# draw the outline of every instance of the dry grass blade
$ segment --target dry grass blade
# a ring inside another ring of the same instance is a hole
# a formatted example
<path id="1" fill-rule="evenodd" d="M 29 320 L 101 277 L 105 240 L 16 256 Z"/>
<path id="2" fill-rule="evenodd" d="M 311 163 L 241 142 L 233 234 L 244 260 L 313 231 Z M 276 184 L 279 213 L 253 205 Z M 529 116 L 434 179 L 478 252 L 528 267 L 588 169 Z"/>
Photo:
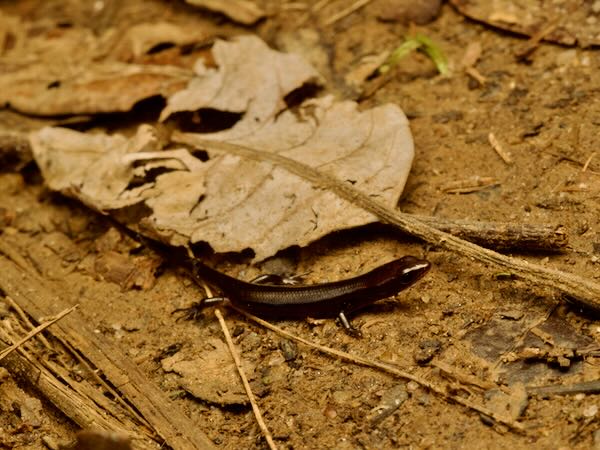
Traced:
<path id="1" fill-rule="evenodd" d="M 231 337 L 226 324 L 220 311 L 216 308 L 215 314 L 218 319 L 226 340 L 229 350 L 234 361 L 250 402 L 258 424 L 269 446 L 273 450 L 278 449 L 274 442 L 271 434 L 263 420 L 262 415 L 259 409 L 242 366 L 242 364 Z"/>
<path id="2" fill-rule="evenodd" d="M 0 352 L 0 361 L 15 350 L 41 332 L 76 309 L 78 305 L 74 306 L 66 309 L 61 312 L 54 318 L 38 326 L 17 342 Z"/>

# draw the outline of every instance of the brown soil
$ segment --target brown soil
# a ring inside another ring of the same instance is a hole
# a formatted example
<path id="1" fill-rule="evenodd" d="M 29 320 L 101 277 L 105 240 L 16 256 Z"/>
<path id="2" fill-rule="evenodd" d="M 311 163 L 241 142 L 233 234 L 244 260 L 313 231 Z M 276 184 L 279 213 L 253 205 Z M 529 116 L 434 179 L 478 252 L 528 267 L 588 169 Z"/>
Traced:
<path id="1" fill-rule="evenodd" d="M 557 254 L 519 254 L 522 258 L 593 279 L 599 279 L 600 237 L 599 217 L 600 155 L 584 163 L 598 151 L 600 67 L 598 52 L 542 43 L 524 64 L 515 57 L 526 45 L 525 39 L 469 21 L 445 4 L 438 19 L 418 29 L 440 45 L 454 68 L 451 77 L 440 77 L 424 54 L 409 55 L 362 105 L 366 107 L 387 102 L 398 103 L 409 117 L 417 154 L 400 206 L 404 211 L 451 218 L 538 224 L 562 224 L 569 233 L 571 249 Z M 497 383 L 514 391 L 518 385 L 566 384 L 597 379 L 600 373 L 594 354 L 574 359 L 558 371 L 561 360 L 505 363 L 500 358 L 520 344 L 548 349 L 589 346 L 600 341 L 600 328 L 590 313 L 583 313 L 551 292 L 501 274 L 497 270 L 423 244 L 379 226 L 334 235 L 298 252 L 295 273 L 308 272 L 311 283 L 354 276 L 360 261 L 366 266 L 408 253 L 430 259 L 434 268 L 418 285 L 392 299 L 378 303 L 353 318 L 364 335 L 359 339 L 346 335 L 334 321 L 282 321 L 277 325 L 315 342 L 357 354 L 390 361 L 409 372 L 493 408 L 494 391 L 459 383 L 435 366 L 439 361 L 484 383 Z M 598 399 L 595 395 L 532 397 L 506 403 L 526 407 L 519 417 L 527 432 L 515 433 L 416 385 L 378 371 L 334 359 L 290 342 L 225 308 L 226 319 L 244 359 L 253 367 L 250 378 L 268 427 L 281 448 L 589 448 L 600 445 Z M 34 170 L 0 175 L 0 220 L 4 236 L 43 277 L 79 298 L 81 315 L 100 336 L 117 344 L 174 403 L 221 449 L 266 448 L 249 406 L 222 406 L 195 398 L 180 387 L 177 374 L 164 372 L 161 361 L 175 346 L 197 356 L 212 349 L 211 340 L 223 338 L 217 320 L 209 309 L 196 321 L 177 320 L 174 310 L 190 305 L 202 293 L 173 263 L 164 264 L 152 289 L 126 289 L 94 276 L 96 241 L 109 229 L 109 223 L 77 203 L 48 192 Z M 340 81 L 362 56 L 398 46 L 408 28 L 395 22 L 381 22 L 368 7 L 328 27 L 317 29 L 319 49 L 330 57 L 321 68 L 329 78 L 328 90 L 353 95 Z M 67 442 L 78 429 L 42 397 L 41 426 L 19 429 L 18 398 L 39 396 L 35 388 L 6 373 L 0 386 L 0 447 L 41 448 L 44 436 Z M 274 47 L 298 28 L 300 13 L 284 12 L 273 2 L 265 6 L 276 13 L 254 29 L 235 32 L 256 32 Z M 494 177 L 496 185 L 465 195 L 445 193 L 441 188 L 448 183 L 475 177 Z M 472 41 L 481 43 L 482 55 L 475 68 L 487 79 L 482 86 L 459 68 L 465 49 Z M 225 258 L 222 269 L 247 280 L 262 270 Z M 397 410 L 375 424 L 371 419 L 391 394 L 402 400 Z M 512 164 L 504 163 L 487 140 L 491 131 L 513 158 Z M 546 344 L 527 331 L 540 328 L 548 337 Z M 434 359 L 421 365 L 415 362 L 430 350 Z M 309 20 L 300 27 L 316 27 L 317 20 Z"/>

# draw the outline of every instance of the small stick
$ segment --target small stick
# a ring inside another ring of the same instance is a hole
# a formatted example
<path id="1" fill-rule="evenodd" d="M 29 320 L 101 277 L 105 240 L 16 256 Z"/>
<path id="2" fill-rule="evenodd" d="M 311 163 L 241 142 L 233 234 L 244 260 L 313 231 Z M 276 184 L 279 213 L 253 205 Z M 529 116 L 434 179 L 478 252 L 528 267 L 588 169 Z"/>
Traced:
<path id="1" fill-rule="evenodd" d="M 511 155 L 506 151 L 491 131 L 488 135 L 488 140 L 490 144 L 494 150 L 501 158 L 506 164 L 512 164 L 513 162 Z"/>
<path id="2" fill-rule="evenodd" d="M 481 74 L 475 67 L 467 67 L 463 70 L 483 87 L 487 81 L 486 77 Z"/>
<path id="3" fill-rule="evenodd" d="M 250 402 L 258 424 L 269 446 L 272 450 L 276 450 L 277 448 L 273 440 L 272 436 L 263 420 L 262 416 L 242 367 L 241 361 L 237 353 L 233 342 L 220 310 L 216 308 L 215 314 L 220 324 L 232 357 L 233 358 Z"/>
<path id="4" fill-rule="evenodd" d="M 29 340 L 42 331 L 76 309 L 78 305 L 66 309 L 61 312 L 54 318 L 38 326 L 17 342 L 3 350 L 0 354 L 0 361 L 19 347 L 24 343 Z"/>
<path id="5" fill-rule="evenodd" d="M 9 304 L 11 308 L 15 311 L 20 318 L 30 329 L 34 329 L 34 325 L 26 314 L 21 308 L 8 294 L 5 298 Z M 47 349 L 52 349 L 52 347 L 45 337 L 40 334 L 39 339 Z"/>
<path id="6" fill-rule="evenodd" d="M 329 26 L 338 21 L 349 15 L 371 2 L 373 0 L 357 0 L 355 3 L 335 14 L 325 21 L 324 24 L 325 26 Z"/>
<path id="7" fill-rule="evenodd" d="M 517 60 L 523 61 L 528 59 L 532 54 L 538 47 L 541 41 L 553 32 L 557 27 L 559 22 L 559 18 L 555 17 L 549 21 L 535 33 L 534 33 L 526 43 L 524 47 L 516 54 Z"/>
<path id="8" fill-rule="evenodd" d="M 325 7 L 330 0 L 319 0 L 318 2 L 313 5 L 311 9 L 312 9 L 313 13 L 315 13 L 319 11 Z"/>
<path id="9" fill-rule="evenodd" d="M 587 159 L 584 164 L 582 169 L 581 170 L 582 173 L 587 171 L 586 170 L 588 169 L 589 165 L 596 154 L 594 151 Z"/>
<path id="10" fill-rule="evenodd" d="M 463 56 L 461 63 L 466 74 L 470 76 L 474 79 L 482 86 L 486 83 L 486 79 L 475 67 L 475 65 L 481 56 L 482 50 L 482 45 L 478 42 L 471 42 L 467 47 Z"/>
<path id="11" fill-rule="evenodd" d="M 492 382 L 488 381 L 480 380 L 474 376 L 463 372 L 456 368 L 444 362 L 440 361 L 436 361 L 429 364 L 437 368 L 444 373 L 449 376 L 453 378 L 462 384 L 465 384 L 477 387 L 483 390 L 497 389 L 499 386 Z M 502 386 L 499 387 L 504 391 Z"/>
<path id="12" fill-rule="evenodd" d="M 476 192 L 500 184 L 497 180 L 491 177 L 486 177 L 475 176 L 465 179 L 452 181 L 444 184 L 441 188 L 443 192 L 447 193 L 464 194 Z"/>
<path id="13" fill-rule="evenodd" d="M 524 428 L 522 424 L 511 419 L 503 416 L 490 409 L 459 396 L 455 396 L 446 392 L 440 387 L 426 380 L 399 369 L 389 364 L 354 355 L 328 347 L 317 344 L 292 334 L 237 307 L 232 304 L 230 306 L 238 312 L 253 321 L 283 336 L 313 348 L 323 353 L 337 357 L 358 364 L 379 369 L 405 379 L 413 381 L 448 400 L 451 400 L 491 418 L 495 421 L 503 424 L 516 431 L 523 431 Z"/>
<path id="14" fill-rule="evenodd" d="M 582 162 L 577 159 L 571 157 L 567 155 L 544 148 L 544 149 L 540 150 L 545 153 L 555 157 L 559 159 L 559 161 L 566 161 L 579 166 L 585 167 L 585 162 Z M 600 174 L 597 170 L 593 170 L 586 166 L 586 171 L 596 175 Z"/>
<path id="15" fill-rule="evenodd" d="M 491 222 L 447 219 L 432 216 L 410 215 L 414 218 L 432 227 L 460 238 L 491 249 L 514 250 L 560 251 L 568 248 L 568 236 L 563 226 L 551 225 L 519 224 L 504 222 Z"/>
<path id="16" fill-rule="evenodd" d="M 600 393 L 600 380 L 594 380 L 590 381 L 582 382 L 568 385 L 556 385 L 538 386 L 526 387 L 528 394 L 533 395 L 545 396 L 548 395 L 569 395 L 581 393 L 592 394 Z"/>

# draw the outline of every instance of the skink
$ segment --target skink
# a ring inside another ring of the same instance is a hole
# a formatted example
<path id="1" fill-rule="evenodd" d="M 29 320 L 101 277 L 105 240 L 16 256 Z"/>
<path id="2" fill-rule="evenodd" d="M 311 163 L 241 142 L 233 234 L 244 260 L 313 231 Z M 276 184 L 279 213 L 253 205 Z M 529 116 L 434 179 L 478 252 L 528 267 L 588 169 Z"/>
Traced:
<path id="1" fill-rule="evenodd" d="M 211 268 L 197 260 L 193 260 L 193 275 L 199 281 L 204 281 L 217 289 L 236 306 L 255 315 L 279 318 L 332 317 L 338 316 L 345 327 L 350 328 L 346 315 L 384 298 L 393 296 L 417 282 L 431 268 L 428 261 L 411 256 L 404 256 L 356 277 L 333 282 L 310 285 L 268 285 L 241 281 Z"/>

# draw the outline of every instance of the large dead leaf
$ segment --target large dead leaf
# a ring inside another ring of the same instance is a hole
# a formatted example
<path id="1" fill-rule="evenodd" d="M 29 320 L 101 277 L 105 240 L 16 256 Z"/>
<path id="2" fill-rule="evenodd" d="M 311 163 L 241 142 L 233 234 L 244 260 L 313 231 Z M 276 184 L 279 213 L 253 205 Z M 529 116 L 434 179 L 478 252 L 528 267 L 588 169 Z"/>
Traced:
<path id="1" fill-rule="evenodd" d="M 305 180 L 271 164 L 241 159 L 232 155 L 200 152 L 179 148 L 161 149 L 151 127 L 143 126 L 132 140 L 118 135 L 86 134 L 59 128 L 45 128 L 31 136 L 34 155 L 49 186 L 73 197 L 100 211 L 116 210 L 142 204 L 148 212 L 142 221 L 144 228 L 175 246 L 207 241 L 216 252 L 236 252 L 251 248 L 260 260 L 292 245 L 303 246 L 333 231 L 374 222 L 375 217 L 331 193 L 315 187 Z M 331 97 L 308 100 L 295 111 L 285 109 L 285 95 L 317 77 L 315 71 L 300 58 L 275 52 L 253 38 L 241 38 L 231 43 L 218 43 L 215 50 L 219 70 L 207 70 L 204 77 L 200 75 L 180 94 L 170 99 L 165 113 L 203 108 L 244 113 L 242 118 L 232 127 L 217 133 L 186 136 L 236 143 L 279 154 L 327 172 L 394 207 L 398 200 L 409 172 L 413 156 L 413 144 L 407 121 L 401 110 L 395 105 L 386 105 L 360 112 L 355 102 L 337 102 Z"/>
<path id="2" fill-rule="evenodd" d="M 310 183 L 270 164 L 243 160 L 235 156 L 211 154 L 206 162 L 184 149 L 159 150 L 149 128 L 143 127 L 132 141 L 121 136 L 91 135 L 60 128 L 45 128 L 31 137 L 34 155 L 49 186 L 79 199 L 96 210 L 107 211 L 143 203 L 152 211 L 143 223 L 168 242 L 177 245 L 205 241 L 218 252 L 241 251 L 247 248 L 254 249 L 257 259 L 263 259 L 290 245 L 304 246 L 332 231 L 374 222 L 374 217 L 333 194 L 313 187 Z M 353 102 L 333 103 L 329 97 L 312 103 L 302 110 L 303 120 L 286 111 L 258 133 L 245 139 L 246 144 L 282 154 L 328 172 L 370 194 L 392 207 L 396 205 L 409 171 L 413 155 L 412 140 L 405 117 L 397 106 L 386 105 L 360 113 Z"/>
<path id="3" fill-rule="evenodd" d="M 5 23 L 7 30 L 0 38 L 5 41 L 10 38 L 11 47 L 0 56 L 0 104 L 5 104 L 20 112 L 36 115 L 55 115 L 99 113 L 128 111 L 138 101 L 157 95 L 168 96 L 184 87 L 192 77 L 190 70 L 172 66 L 129 64 L 115 60 L 106 59 L 108 45 L 115 43 L 115 33 L 111 30 L 98 38 L 91 30 L 83 28 L 49 28 L 42 32 L 38 31 L 32 36 L 15 31 L 15 19 L 0 16 L 0 26 Z M 150 42 L 147 38 L 129 41 L 134 54 Z M 169 39 L 178 39 L 174 30 L 158 27 L 162 35 L 168 34 Z M 31 24 L 21 24 L 26 31 L 35 25 Z M 128 36 L 134 40 L 143 30 Z"/>

